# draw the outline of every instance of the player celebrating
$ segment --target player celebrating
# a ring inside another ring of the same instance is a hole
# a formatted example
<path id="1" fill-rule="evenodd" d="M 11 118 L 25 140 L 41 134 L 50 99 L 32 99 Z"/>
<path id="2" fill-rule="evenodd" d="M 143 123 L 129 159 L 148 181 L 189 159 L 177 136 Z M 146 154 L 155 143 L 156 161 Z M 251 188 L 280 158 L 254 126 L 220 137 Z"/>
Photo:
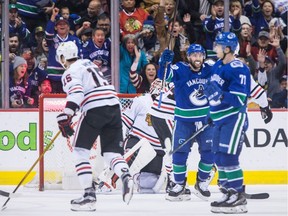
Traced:
<path id="1" fill-rule="evenodd" d="M 97 137 L 101 134 L 100 138 L 101 144 L 101 153 L 106 163 L 110 165 L 111 169 L 122 179 L 123 185 L 122 189 L 123 201 L 128 204 L 133 195 L 133 181 L 129 172 L 129 168 L 123 157 L 123 148 L 121 147 L 122 137 L 122 128 L 120 106 L 119 101 L 113 85 L 109 85 L 108 81 L 103 78 L 103 75 L 99 69 L 94 63 L 87 59 L 78 59 L 78 47 L 71 41 L 60 44 L 57 49 L 56 56 L 59 62 L 65 69 L 62 79 L 63 89 L 67 94 L 67 102 L 63 113 L 57 116 L 58 124 L 63 136 L 67 138 L 73 135 L 74 131 L 71 125 L 72 118 L 80 107 L 82 112 L 73 143 L 74 148 L 73 153 L 75 157 L 75 163 L 76 171 L 81 185 L 85 192 L 82 198 L 71 200 L 72 210 L 77 211 L 95 211 L 96 197 L 94 185 L 92 183 L 92 169 L 89 160 L 89 154 L 92 146 Z"/>
<path id="2" fill-rule="evenodd" d="M 219 59 L 213 66 L 213 74 L 210 81 L 205 85 L 204 92 L 208 99 L 210 104 L 210 116 L 214 122 L 213 137 L 213 151 L 215 151 L 215 162 L 218 168 L 220 189 L 224 195 L 220 200 L 211 203 L 211 211 L 214 213 L 247 213 L 246 206 L 247 202 L 243 194 L 243 173 L 239 163 L 239 156 L 241 151 L 244 138 L 244 133 L 247 129 L 248 125 L 247 116 L 247 100 L 250 93 L 250 72 L 247 66 L 233 56 L 237 46 L 238 40 L 235 34 L 230 32 L 224 32 L 217 35 L 215 42 L 216 45 L 214 49 Z"/>
<path id="3" fill-rule="evenodd" d="M 181 143 L 189 138 L 193 133 L 201 128 L 206 123 L 207 115 L 209 112 L 209 104 L 203 92 L 203 88 L 211 74 L 211 70 L 212 66 L 208 63 L 203 63 L 206 56 L 206 52 L 202 46 L 198 44 L 191 44 L 187 51 L 187 56 L 189 63 L 179 62 L 174 65 L 170 65 L 174 56 L 174 52 L 165 49 L 160 59 L 160 68 L 158 77 L 164 77 L 163 73 L 166 65 L 167 65 L 167 69 L 166 80 L 174 82 L 175 88 L 175 99 L 176 103 L 175 112 L 175 122 L 174 126 L 172 148 L 177 148 Z M 195 138 L 199 145 L 199 150 L 201 157 L 198 167 L 197 180 L 195 186 L 195 194 L 201 198 L 206 200 L 210 197 L 210 193 L 208 189 L 209 181 L 207 181 L 210 172 L 213 166 L 214 160 L 213 153 L 211 152 L 212 140 L 212 129 L 210 126 Z M 176 184 L 168 194 L 166 198 L 167 200 L 174 201 L 189 200 L 190 196 L 185 194 L 185 190 L 187 166 L 186 167 L 188 156 L 193 142 L 190 142 L 172 155 L 174 179 Z"/>

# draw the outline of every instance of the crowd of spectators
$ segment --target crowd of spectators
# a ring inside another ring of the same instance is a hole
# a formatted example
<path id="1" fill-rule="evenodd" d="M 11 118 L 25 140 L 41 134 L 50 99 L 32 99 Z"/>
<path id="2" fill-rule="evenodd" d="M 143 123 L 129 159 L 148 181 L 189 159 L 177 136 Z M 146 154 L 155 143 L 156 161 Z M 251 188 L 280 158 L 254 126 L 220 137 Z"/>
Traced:
<path id="1" fill-rule="evenodd" d="M 106 78 L 111 82 L 111 39 L 110 35 L 111 23 L 110 8 L 113 0 L 49 0 L 45 1 L 15 0 L 9 0 L 9 42 L 10 82 L 9 86 L 10 100 L 10 107 L 38 107 L 38 97 L 40 93 L 62 93 L 61 76 L 64 70 L 55 57 L 56 50 L 60 43 L 73 40 L 79 48 L 79 57 L 90 59 L 100 68 Z M 178 61 L 186 61 L 186 50 L 191 43 L 198 43 L 207 49 L 207 59 L 216 59 L 213 50 L 213 43 L 216 35 L 224 29 L 224 0 L 180 0 L 177 9 L 175 0 L 119 0 L 120 54 L 119 65 L 120 93 L 140 93 L 147 92 L 151 84 L 157 77 L 158 60 L 163 50 L 168 47 L 175 53 L 174 63 Z M 272 108 L 287 108 L 287 19 L 288 3 L 284 0 L 230 0 L 229 11 L 229 30 L 235 33 L 239 40 L 239 48 L 238 57 L 244 58 L 248 65 L 255 80 L 267 90 L 267 94 Z"/>

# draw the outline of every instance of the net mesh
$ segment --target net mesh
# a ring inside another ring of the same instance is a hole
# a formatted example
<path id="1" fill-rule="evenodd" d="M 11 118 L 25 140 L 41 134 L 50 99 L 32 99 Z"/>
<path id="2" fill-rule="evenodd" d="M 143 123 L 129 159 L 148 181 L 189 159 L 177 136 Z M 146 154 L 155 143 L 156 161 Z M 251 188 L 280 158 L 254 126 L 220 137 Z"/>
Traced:
<path id="1" fill-rule="evenodd" d="M 44 167 L 39 166 L 44 172 L 44 189 L 78 189 L 80 186 L 75 171 L 72 151 L 73 151 L 72 143 L 74 138 L 73 136 L 67 139 L 59 135 L 48 151 L 44 154 Z M 64 110 L 66 102 L 65 95 L 55 95 L 55 97 L 51 96 L 47 97 L 43 96 L 43 101 L 39 111 L 43 113 L 43 119 L 40 118 L 39 124 L 43 124 L 43 131 L 39 136 L 43 135 L 43 149 L 50 143 L 53 138 L 58 131 L 58 127 L 56 121 L 56 117 Z M 96 179 L 104 167 L 104 163 L 100 153 L 99 136 L 93 145 L 93 146 L 90 152 L 90 161 L 93 171 L 93 177 Z M 137 95 L 118 95 L 122 111 L 124 110 L 132 104 L 133 98 Z M 32 181 L 26 186 L 31 187 L 36 186 L 37 188 L 39 184 L 39 174 L 38 171 Z M 80 113 L 73 117 L 73 127 L 77 126 Z"/>

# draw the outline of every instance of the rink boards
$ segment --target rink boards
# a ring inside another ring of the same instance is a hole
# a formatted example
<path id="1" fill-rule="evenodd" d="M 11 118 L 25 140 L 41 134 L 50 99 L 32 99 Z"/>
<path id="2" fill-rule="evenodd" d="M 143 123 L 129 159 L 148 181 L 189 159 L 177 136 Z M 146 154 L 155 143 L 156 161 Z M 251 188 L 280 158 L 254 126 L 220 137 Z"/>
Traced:
<path id="1" fill-rule="evenodd" d="M 287 175 L 288 177 L 288 155 L 287 132 L 288 127 L 287 118 L 288 112 L 285 110 L 273 110 L 274 115 L 272 121 L 266 125 L 262 119 L 259 111 L 250 110 L 248 114 L 249 118 L 249 128 L 246 134 L 245 144 L 240 157 L 241 165 L 244 171 L 245 184 L 288 184 Z M 2 110 L 0 113 L 1 124 L 0 129 L 0 185 L 5 185 L 18 184 L 22 177 L 38 157 L 39 142 L 38 129 L 38 112 L 35 110 L 18 110 L 8 111 Z M 188 168 L 189 168 L 188 181 L 189 184 L 194 184 L 195 180 L 195 173 L 199 159 L 199 155 L 197 151 L 197 144 L 195 144 L 189 157 Z M 56 118 L 52 117 L 45 120 L 45 125 L 50 125 L 50 139 L 58 132 L 58 127 L 56 122 Z M 36 170 L 34 170 L 24 183 L 28 182 L 34 177 Z M 55 142 L 55 145 L 62 145 L 58 142 Z"/>

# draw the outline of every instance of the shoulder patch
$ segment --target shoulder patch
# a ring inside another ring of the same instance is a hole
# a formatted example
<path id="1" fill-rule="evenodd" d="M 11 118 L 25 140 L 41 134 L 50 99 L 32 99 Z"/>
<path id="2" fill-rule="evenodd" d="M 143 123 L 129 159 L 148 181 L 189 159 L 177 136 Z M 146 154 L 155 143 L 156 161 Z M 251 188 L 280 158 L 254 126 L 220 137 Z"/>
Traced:
<path id="1" fill-rule="evenodd" d="M 180 68 L 176 65 L 176 64 L 172 64 L 171 67 L 171 69 L 176 70 Z"/>
<path id="2" fill-rule="evenodd" d="M 213 66 L 215 63 L 215 61 L 211 59 L 209 59 L 204 62 L 210 66 Z"/>
<path id="3" fill-rule="evenodd" d="M 243 68 L 244 66 L 242 62 L 238 60 L 234 61 L 233 60 L 230 64 L 231 67 L 234 68 L 240 67 Z"/>

